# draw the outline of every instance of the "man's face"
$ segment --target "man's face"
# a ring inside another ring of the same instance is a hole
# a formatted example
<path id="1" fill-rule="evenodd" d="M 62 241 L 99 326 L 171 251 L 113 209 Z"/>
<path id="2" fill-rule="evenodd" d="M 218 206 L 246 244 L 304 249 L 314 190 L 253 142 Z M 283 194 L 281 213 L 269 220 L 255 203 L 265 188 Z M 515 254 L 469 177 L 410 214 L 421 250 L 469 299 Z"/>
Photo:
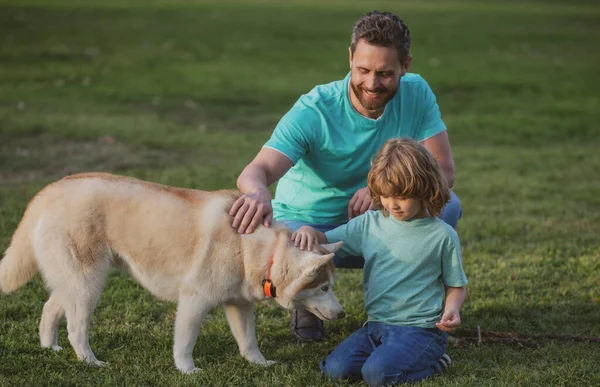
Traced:
<path id="1" fill-rule="evenodd" d="M 405 74 L 410 63 L 410 57 L 404 65 L 400 63 L 396 49 L 392 47 L 385 47 L 370 44 L 361 38 L 357 43 L 354 54 L 350 53 L 351 79 L 350 83 L 352 91 L 351 98 L 354 107 L 362 114 L 368 117 L 377 118 L 383 113 L 385 106 L 395 95 L 398 89 L 400 77 Z"/>

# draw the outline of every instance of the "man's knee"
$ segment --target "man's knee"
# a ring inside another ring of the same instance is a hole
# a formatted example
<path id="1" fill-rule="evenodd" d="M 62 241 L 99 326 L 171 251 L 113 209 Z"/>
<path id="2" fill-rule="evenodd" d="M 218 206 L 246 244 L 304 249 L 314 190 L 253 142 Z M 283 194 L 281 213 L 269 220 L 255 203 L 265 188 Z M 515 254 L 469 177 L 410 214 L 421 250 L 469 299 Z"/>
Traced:
<path id="1" fill-rule="evenodd" d="M 462 215 L 462 208 L 460 200 L 456 194 L 452 191 L 450 191 L 451 196 L 450 200 L 443 209 L 440 215 L 440 219 L 442 220 L 454 228 L 456 228 L 458 221 Z"/>

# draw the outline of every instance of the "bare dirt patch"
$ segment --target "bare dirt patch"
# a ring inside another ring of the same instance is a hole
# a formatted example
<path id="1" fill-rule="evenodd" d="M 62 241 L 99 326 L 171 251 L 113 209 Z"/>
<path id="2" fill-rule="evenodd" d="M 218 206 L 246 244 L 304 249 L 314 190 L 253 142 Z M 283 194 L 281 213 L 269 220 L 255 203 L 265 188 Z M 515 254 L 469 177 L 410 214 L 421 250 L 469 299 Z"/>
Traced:
<path id="1" fill-rule="evenodd" d="M 60 140 L 38 137 L 20 138 L 15 141 L 0 141 L 0 184 L 13 184 L 26 183 L 38 180 L 56 179 L 73 173 L 97 171 L 110 172 L 117 172 L 137 167 L 150 168 L 164 166 L 176 162 L 179 158 L 175 152 L 138 147 L 134 147 L 118 141 L 113 137 L 109 136 L 90 141 Z"/>

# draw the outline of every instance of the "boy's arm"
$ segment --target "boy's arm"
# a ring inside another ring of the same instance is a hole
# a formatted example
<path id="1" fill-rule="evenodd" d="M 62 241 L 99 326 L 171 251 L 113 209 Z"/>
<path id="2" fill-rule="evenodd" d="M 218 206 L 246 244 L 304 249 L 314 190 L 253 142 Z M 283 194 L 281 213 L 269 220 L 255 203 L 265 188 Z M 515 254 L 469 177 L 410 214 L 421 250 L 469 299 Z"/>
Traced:
<path id="1" fill-rule="evenodd" d="M 465 287 L 452 287 L 446 286 L 446 297 L 444 310 L 442 318 L 436 325 L 440 330 L 449 332 L 454 330 L 460 326 L 461 324 L 460 310 L 466 298 L 467 292 Z"/>

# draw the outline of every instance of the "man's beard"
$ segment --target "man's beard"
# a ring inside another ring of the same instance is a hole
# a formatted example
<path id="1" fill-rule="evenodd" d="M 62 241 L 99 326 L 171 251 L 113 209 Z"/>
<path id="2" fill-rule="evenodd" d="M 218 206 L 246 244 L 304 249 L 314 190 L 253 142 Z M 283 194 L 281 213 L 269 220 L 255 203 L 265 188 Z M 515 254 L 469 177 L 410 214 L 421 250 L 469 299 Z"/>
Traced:
<path id="1" fill-rule="evenodd" d="M 387 103 L 397 94 L 398 88 L 392 90 L 382 87 L 368 91 L 379 93 L 381 94 L 375 99 L 368 99 L 365 95 L 365 89 L 350 82 L 351 88 L 353 92 L 359 101 L 362 106 L 367 110 L 373 112 L 383 112 Z"/>

